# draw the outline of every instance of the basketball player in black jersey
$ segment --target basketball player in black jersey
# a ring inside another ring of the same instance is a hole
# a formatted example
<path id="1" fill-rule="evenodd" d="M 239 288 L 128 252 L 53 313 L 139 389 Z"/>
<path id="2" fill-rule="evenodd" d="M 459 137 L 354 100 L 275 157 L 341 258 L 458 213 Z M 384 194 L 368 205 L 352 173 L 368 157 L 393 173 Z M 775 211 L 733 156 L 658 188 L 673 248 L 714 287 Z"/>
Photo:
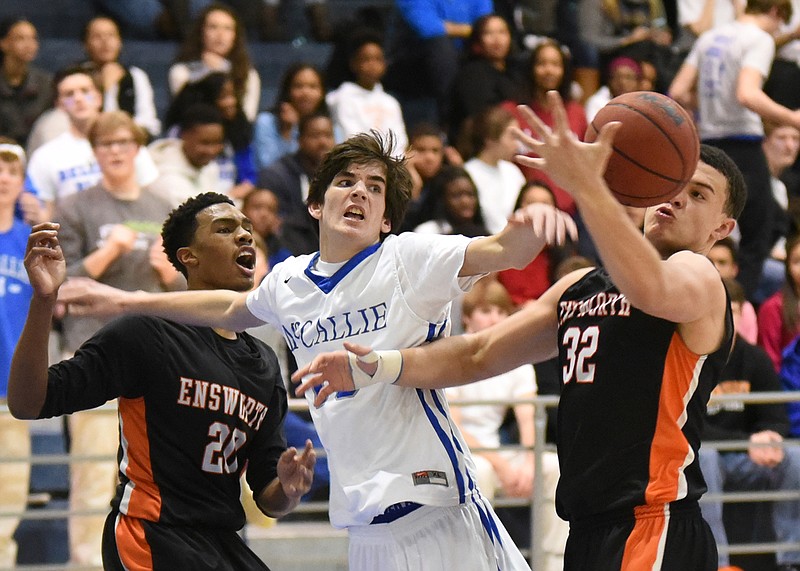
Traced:
<path id="1" fill-rule="evenodd" d="M 718 569 L 714 537 L 701 515 L 697 501 L 706 489 L 698 464 L 701 424 L 708 399 L 733 344 L 730 305 L 719 274 L 705 255 L 716 241 L 730 234 L 743 207 L 746 193 L 740 171 L 723 152 L 703 145 L 699 164 L 690 182 L 672 201 L 647 209 L 643 237 L 602 180 L 618 124 L 607 124 L 596 143 L 581 143 L 569 130 L 563 105 L 555 92 L 549 94 L 558 118 L 552 132 L 527 107 L 522 110 L 539 139 L 517 134 L 540 158 L 517 158 L 520 162 L 546 171 L 555 183 L 571 192 L 606 268 L 578 270 L 556 283 L 537 301 L 493 327 L 474 334 L 443 339 L 426 346 L 398 351 L 375 351 L 346 343 L 348 351 L 323 355 L 296 373 L 295 380 L 305 378 L 300 390 L 325 383 L 316 401 L 323 402 L 330 392 L 380 382 L 419 387 L 436 387 L 488 378 L 527 363 L 559 356 L 563 384 L 558 416 L 557 439 L 561 476 L 557 493 L 558 514 L 571 523 L 564 569 L 593 571 L 640 570 L 709 571 Z"/>
<path id="2" fill-rule="evenodd" d="M 246 521 L 240 501 L 240 477 L 244 469 L 258 507 L 274 518 L 290 512 L 310 488 L 315 458 L 310 440 L 303 451 L 287 448 L 282 428 L 288 402 L 274 351 L 248 334 L 203 327 L 187 326 L 154 317 L 127 317 L 111 322 L 80 348 L 73 358 L 47 367 L 47 340 L 58 290 L 65 278 L 65 263 L 58 241 L 56 223 L 44 223 L 32 228 L 24 264 L 34 291 L 27 322 L 16 349 L 9 380 L 8 405 L 17 418 L 45 418 L 99 406 L 110 399 L 119 398 L 120 447 L 118 452 L 120 481 L 103 536 L 104 569 L 262 570 L 267 568 L 236 533 Z M 255 254 L 250 221 L 223 195 L 209 193 L 190 199 L 171 213 L 163 229 L 164 248 L 172 264 L 186 276 L 189 289 L 227 289 L 247 292 L 253 284 Z"/>

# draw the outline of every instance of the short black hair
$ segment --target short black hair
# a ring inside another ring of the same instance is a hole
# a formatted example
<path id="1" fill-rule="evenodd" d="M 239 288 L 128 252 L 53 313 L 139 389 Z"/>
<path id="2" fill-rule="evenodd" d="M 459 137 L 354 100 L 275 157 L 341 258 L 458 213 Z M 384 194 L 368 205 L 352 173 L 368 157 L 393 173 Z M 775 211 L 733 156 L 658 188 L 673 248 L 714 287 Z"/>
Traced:
<path id="1" fill-rule="evenodd" d="M 28 23 L 32 25 L 30 19 L 20 14 L 8 17 L 0 20 L 0 39 L 5 39 L 16 25 L 22 23 Z M 2 61 L 2 54 L 0 54 L 0 61 Z"/>
<path id="2" fill-rule="evenodd" d="M 218 108 L 208 103 L 194 103 L 184 111 L 180 119 L 179 128 L 182 133 L 187 131 L 198 125 L 218 124 L 224 127 L 224 120 Z"/>
<path id="3" fill-rule="evenodd" d="M 740 170 L 734 161 L 722 150 L 707 144 L 701 144 L 700 151 L 700 161 L 710 166 L 721 173 L 726 178 L 727 184 L 727 198 L 725 204 L 725 213 L 736 220 L 741 214 L 744 208 L 747 198 L 747 192 L 745 180 Z"/>
<path id="4" fill-rule="evenodd" d="M 118 22 L 113 18 L 107 15 L 101 15 L 96 15 L 86 22 L 82 30 L 81 37 L 81 42 L 85 44 L 89 36 L 89 32 L 92 25 L 96 22 L 102 20 L 110 21 L 114 24 L 116 28 L 118 33 L 120 33 L 120 27 Z"/>
<path id="5" fill-rule="evenodd" d="M 234 205 L 233 201 L 228 197 L 222 194 L 214 192 L 206 192 L 189 199 L 171 211 L 163 225 L 161 233 L 164 251 L 172 265 L 188 279 L 186 267 L 178 260 L 177 253 L 179 249 L 190 245 L 193 239 L 198 226 L 197 214 L 212 205 L 224 203 Z"/>
<path id="6" fill-rule="evenodd" d="M 64 79 L 73 75 L 85 75 L 89 77 L 98 91 L 102 92 L 102 88 L 98 78 L 98 71 L 92 62 L 87 62 L 68 66 L 57 71 L 53 77 L 53 89 L 57 98 L 58 96 L 58 87 Z"/>
<path id="7" fill-rule="evenodd" d="M 370 28 L 362 28 L 354 32 L 349 42 L 349 57 L 351 60 L 363 46 L 370 44 L 376 44 L 383 49 L 384 42 L 382 34 L 377 30 Z"/>
<path id="8" fill-rule="evenodd" d="M 317 119 L 322 118 L 327 119 L 331 123 L 331 127 L 333 127 L 333 121 L 330 115 L 326 110 L 319 109 L 301 117 L 298 122 L 298 136 L 304 135 L 311 123 Z"/>

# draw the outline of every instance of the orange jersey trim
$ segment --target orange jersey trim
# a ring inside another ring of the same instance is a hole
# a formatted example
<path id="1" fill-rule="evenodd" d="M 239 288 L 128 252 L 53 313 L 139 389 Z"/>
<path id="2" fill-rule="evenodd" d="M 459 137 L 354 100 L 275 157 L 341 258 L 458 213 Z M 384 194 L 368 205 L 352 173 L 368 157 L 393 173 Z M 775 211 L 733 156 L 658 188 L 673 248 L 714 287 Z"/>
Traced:
<path id="1" fill-rule="evenodd" d="M 115 535 L 118 555 L 122 564 L 127 571 L 153 571 L 153 559 L 151 550 L 146 538 L 145 532 L 141 519 L 129 517 L 119 513 L 115 522 Z"/>
<path id="2" fill-rule="evenodd" d="M 700 374 L 706 359 L 706 355 L 697 355 L 687 347 L 679 334 L 674 333 L 666 354 L 656 426 L 652 443 L 649 465 L 649 480 L 645 493 L 645 505 L 635 508 L 635 525 L 626 543 L 621 571 L 641 571 L 647 569 L 660 569 L 666 537 L 669 514 L 669 503 L 686 497 L 687 491 L 685 468 L 694 461 L 695 455 L 682 430 L 687 418 L 688 405 L 698 386 Z"/>
<path id="3" fill-rule="evenodd" d="M 126 484 L 120 507 L 121 512 L 130 516 L 156 522 L 159 521 L 162 501 L 159 489 L 154 480 L 152 468 L 144 402 L 144 398 L 132 399 L 119 398 L 120 431 L 121 435 L 120 442 L 123 452 L 120 469 L 131 480 Z"/>

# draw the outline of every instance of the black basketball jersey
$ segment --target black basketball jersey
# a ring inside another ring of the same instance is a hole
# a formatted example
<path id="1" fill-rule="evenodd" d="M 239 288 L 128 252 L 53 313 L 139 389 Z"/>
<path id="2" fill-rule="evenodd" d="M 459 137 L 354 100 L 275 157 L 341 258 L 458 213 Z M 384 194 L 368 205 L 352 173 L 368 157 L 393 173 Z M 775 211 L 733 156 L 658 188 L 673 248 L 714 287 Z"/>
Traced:
<path id="1" fill-rule="evenodd" d="M 564 292 L 560 300 L 558 337 L 562 384 L 558 415 L 557 442 L 561 473 L 557 494 L 557 510 L 561 517 L 573 521 L 615 510 L 632 510 L 637 506 L 666 504 L 681 500 L 697 500 L 706 489 L 697 458 L 706 404 L 725 364 L 731 347 L 733 329 L 730 307 L 727 312 L 725 339 L 718 350 L 708 355 L 698 355 L 689 350 L 677 332 L 677 324 L 644 313 L 631 306 L 625 296 L 620 294 L 604 270 L 596 268 Z"/>
<path id="2" fill-rule="evenodd" d="M 287 399 L 276 356 L 268 346 L 243 332 L 234 340 L 223 339 L 210 328 L 187 326 L 157 318 L 134 316 L 114 320 L 83 345 L 73 358 L 49 368 L 47 397 L 40 418 L 93 408 L 119 396 L 120 447 L 118 452 L 120 483 L 113 504 L 119 511 L 130 516 L 171 525 L 183 525 L 238 530 L 245 524 L 240 499 L 240 476 L 246 465 L 248 482 L 257 493 L 277 476 L 277 460 L 286 446 L 281 424 L 287 409 Z"/>

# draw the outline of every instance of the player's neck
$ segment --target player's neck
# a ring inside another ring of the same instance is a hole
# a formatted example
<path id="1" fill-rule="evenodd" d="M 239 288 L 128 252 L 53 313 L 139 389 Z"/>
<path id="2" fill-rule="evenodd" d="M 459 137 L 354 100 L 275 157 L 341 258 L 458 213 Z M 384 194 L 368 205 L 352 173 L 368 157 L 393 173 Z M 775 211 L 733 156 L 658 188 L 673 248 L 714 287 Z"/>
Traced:
<path id="1" fill-rule="evenodd" d="M 237 339 L 237 334 L 236 332 L 219 328 L 213 328 L 213 331 L 220 336 L 226 339 L 233 340 Z"/>

